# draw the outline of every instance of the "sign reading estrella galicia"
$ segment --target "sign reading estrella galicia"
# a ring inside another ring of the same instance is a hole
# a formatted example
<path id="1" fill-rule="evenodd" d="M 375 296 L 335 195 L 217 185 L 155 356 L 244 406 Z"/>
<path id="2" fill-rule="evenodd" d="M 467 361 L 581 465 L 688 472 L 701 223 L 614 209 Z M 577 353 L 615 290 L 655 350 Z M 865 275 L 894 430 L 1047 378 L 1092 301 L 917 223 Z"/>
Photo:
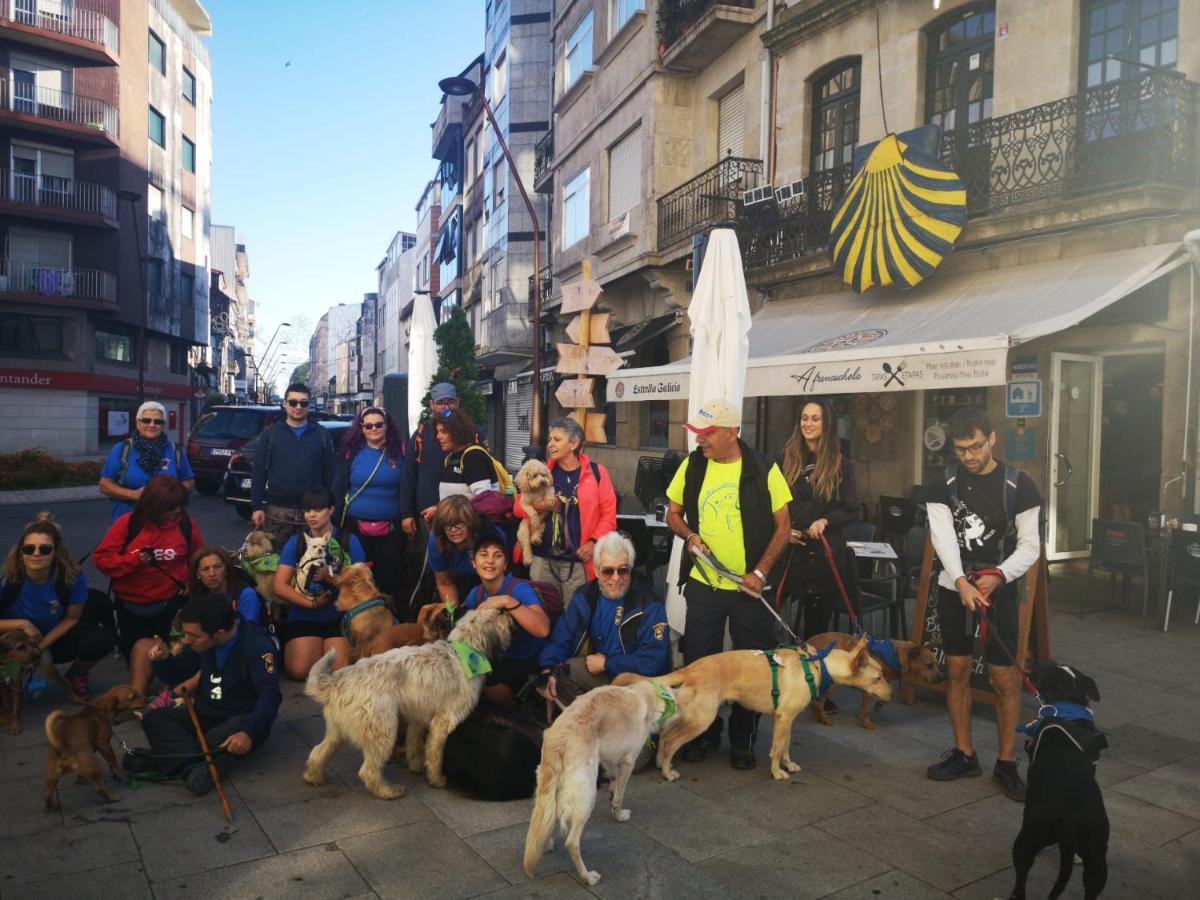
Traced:
<path id="1" fill-rule="evenodd" d="M 888 335 L 887 329 L 874 329 L 866 329 L 850 332 L 823 340 L 805 348 L 802 352 L 809 353 L 826 352 L 853 348 L 872 343 Z"/>
<path id="2" fill-rule="evenodd" d="M 1041 416 L 1041 383 L 1039 379 L 1009 380 L 1006 391 L 1006 417 L 1011 418 L 1036 418 Z"/>

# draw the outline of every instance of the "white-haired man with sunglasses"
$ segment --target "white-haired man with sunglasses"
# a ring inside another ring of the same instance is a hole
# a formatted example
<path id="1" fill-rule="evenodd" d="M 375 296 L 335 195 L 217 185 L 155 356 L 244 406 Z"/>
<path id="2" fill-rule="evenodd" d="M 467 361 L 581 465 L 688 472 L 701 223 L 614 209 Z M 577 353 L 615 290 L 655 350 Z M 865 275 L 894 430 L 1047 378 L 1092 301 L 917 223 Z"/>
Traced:
<path id="1" fill-rule="evenodd" d="M 670 671 L 669 632 L 664 604 L 654 596 L 650 583 L 632 572 L 636 557 L 632 543 L 622 532 L 612 531 L 597 539 L 594 556 L 597 578 L 579 588 L 556 624 L 539 658 L 542 674 L 537 691 L 544 697 L 567 705 L 582 692 L 609 684 L 616 675 L 626 671 L 648 676 L 664 675 Z"/>

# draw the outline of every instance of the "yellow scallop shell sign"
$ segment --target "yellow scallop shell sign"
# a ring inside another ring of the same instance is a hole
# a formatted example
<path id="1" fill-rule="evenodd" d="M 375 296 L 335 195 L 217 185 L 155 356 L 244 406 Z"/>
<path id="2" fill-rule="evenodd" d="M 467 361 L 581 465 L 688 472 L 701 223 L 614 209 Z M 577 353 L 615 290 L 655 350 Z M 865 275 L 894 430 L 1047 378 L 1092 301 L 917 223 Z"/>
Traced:
<path id="1" fill-rule="evenodd" d="M 836 212 L 831 227 L 831 246 L 834 263 L 842 272 L 844 282 L 859 294 L 876 285 L 911 288 L 929 276 L 952 250 L 966 222 L 966 190 L 958 176 L 939 161 L 902 141 L 897 135 L 889 134 L 874 148 L 848 188 Z"/>

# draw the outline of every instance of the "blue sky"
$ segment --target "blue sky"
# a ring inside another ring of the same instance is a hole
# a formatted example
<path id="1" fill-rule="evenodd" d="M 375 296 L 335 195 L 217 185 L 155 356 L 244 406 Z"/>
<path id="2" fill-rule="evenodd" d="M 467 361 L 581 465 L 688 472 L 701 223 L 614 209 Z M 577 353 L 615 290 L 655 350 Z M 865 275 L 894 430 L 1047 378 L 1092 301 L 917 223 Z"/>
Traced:
<path id="1" fill-rule="evenodd" d="M 306 356 L 311 327 L 330 304 L 355 301 L 376 288 L 375 269 L 396 230 L 415 230 L 415 205 L 435 166 L 430 156 L 431 130 L 441 96 L 436 79 L 461 71 L 483 48 L 484 0 L 358 0 L 353 4 L 312 0 L 204 0 L 214 24 L 210 45 L 213 73 L 213 223 L 235 226 L 250 255 L 250 293 L 257 303 L 261 352 L 279 322 L 306 319 L 310 330 L 294 329 L 285 374 Z"/>

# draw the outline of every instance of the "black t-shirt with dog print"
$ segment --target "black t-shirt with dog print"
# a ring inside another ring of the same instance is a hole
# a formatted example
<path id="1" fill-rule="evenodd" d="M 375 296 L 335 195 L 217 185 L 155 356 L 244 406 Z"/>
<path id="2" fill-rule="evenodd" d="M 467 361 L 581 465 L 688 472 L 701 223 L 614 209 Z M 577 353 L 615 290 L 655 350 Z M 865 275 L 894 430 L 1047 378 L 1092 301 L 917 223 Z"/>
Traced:
<path id="1" fill-rule="evenodd" d="M 996 467 L 987 475 L 973 475 L 960 465 L 957 474 L 956 490 L 958 502 L 956 507 L 952 505 L 943 472 L 926 486 L 926 502 L 939 503 L 951 508 L 962 562 L 997 564 L 1011 554 L 1012 546 L 1006 548 L 1004 539 L 1010 524 L 1005 512 L 1005 465 L 998 461 Z M 1022 512 L 1041 506 L 1040 494 L 1031 479 L 1022 472 L 1018 472 L 1015 507 L 1010 511 L 1013 519 Z"/>

